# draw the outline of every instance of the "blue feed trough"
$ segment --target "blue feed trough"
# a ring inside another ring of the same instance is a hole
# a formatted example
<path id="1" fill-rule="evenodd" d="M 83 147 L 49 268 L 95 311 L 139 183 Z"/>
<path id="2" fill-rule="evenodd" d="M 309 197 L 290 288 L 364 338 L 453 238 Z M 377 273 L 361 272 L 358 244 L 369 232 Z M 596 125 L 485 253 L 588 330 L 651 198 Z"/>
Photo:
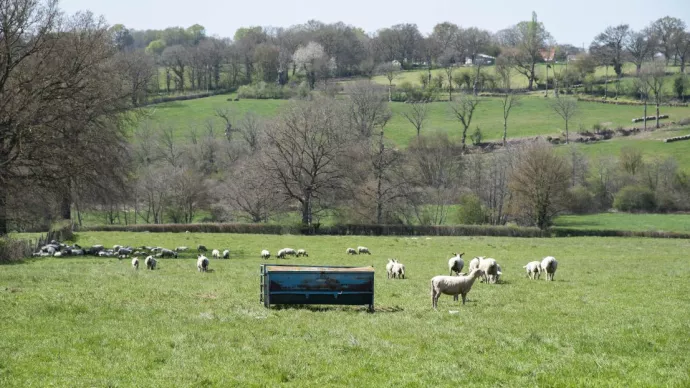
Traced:
<path id="1" fill-rule="evenodd" d="M 260 300 L 267 307 L 278 304 L 326 304 L 349 305 L 368 305 L 370 310 L 373 310 L 374 302 L 374 267 L 313 266 L 309 265 L 287 265 L 261 264 L 261 293 Z"/>

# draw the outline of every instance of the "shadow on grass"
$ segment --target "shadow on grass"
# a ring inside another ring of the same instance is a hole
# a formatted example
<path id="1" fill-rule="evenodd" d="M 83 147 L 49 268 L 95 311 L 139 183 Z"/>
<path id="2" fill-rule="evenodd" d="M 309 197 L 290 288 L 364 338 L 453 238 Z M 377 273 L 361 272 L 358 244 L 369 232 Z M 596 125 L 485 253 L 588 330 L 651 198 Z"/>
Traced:
<path id="1" fill-rule="evenodd" d="M 276 310 L 306 310 L 314 312 L 327 312 L 338 311 L 342 312 L 349 311 L 356 312 L 365 311 L 371 313 L 395 313 L 405 311 L 401 306 L 382 306 L 376 305 L 373 311 L 368 309 L 368 306 L 363 305 L 361 306 L 335 305 L 332 306 L 328 305 L 306 305 L 294 304 L 292 305 L 273 305 L 269 308 Z"/>
<path id="2" fill-rule="evenodd" d="M 38 260 L 37 258 L 28 258 L 23 260 L 5 261 L 0 261 L 0 266 L 5 266 L 16 265 L 27 264 L 31 261 Z"/>

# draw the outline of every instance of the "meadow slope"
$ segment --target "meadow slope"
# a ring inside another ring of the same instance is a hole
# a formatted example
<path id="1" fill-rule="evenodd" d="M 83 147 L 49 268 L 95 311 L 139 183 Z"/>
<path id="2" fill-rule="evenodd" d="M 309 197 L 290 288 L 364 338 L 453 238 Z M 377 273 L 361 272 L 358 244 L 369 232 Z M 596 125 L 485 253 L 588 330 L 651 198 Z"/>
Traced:
<path id="1" fill-rule="evenodd" d="M 115 259 L 33 259 L 21 264 L 0 266 L 0 320 L 3 324 L 0 348 L 0 386 L 219 386 L 445 386 L 469 383 L 480 386 L 689 386 L 688 363 L 690 359 L 690 290 L 687 240 L 584 238 L 553 239 L 316 237 L 206 234 L 83 233 L 78 236 L 79 244 L 147 244 L 168 246 L 204 244 L 234 251 L 231 260 L 211 261 L 212 273 L 196 273 L 194 258 L 162 259 L 158 271 L 132 270 L 129 262 Z M 363 307 L 265 308 L 259 302 L 259 251 L 266 247 L 273 252 L 285 246 L 309 249 L 310 257 L 285 262 L 316 264 L 373 265 L 376 269 L 376 312 L 370 315 Z M 434 275 L 447 273 L 447 258 L 454 252 L 466 251 L 466 263 L 474 255 L 492 255 L 502 264 L 505 283 L 497 285 L 475 284 L 465 307 L 442 295 L 437 312 L 430 307 L 429 279 Z M 555 282 L 529 281 L 523 276 L 523 264 L 553 254 L 560 262 Z M 408 280 L 386 280 L 384 268 L 387 257 L 397 257 L 407 266 Z M 346 246 L 368 245 L 373 255 L 345 257 Z"/>

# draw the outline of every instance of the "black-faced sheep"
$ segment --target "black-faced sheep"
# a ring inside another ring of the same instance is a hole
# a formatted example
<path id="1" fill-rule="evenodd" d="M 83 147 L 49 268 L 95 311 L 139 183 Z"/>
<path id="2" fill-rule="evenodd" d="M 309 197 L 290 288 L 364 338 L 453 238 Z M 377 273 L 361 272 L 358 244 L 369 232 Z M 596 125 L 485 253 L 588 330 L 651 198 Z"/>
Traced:
<path id="1" fill-rule="evenodd" d="M 438 300 L 441 294 L 452 295 L 454 301 L 458 301 L 458 295 L 462 296 L 463 305 L 465 304 L 467 294 L 469 293 L 474 282 L 477 278 L 484 275 L 483 271 L 480 269 L 475 269 L 465 276 L 448 276 L 442 275 L 436 276 L 431 279 L 431 287 L 432 307 L 436 310 Z"/>
<path id="2" fill-rule="evenodd" d="M 138 269 L 139 265 L 139 261 L 137 257 L 134 257 L 132 260 L 132 267 L 136 270 Z"/>
<path id="3" fill-rule="evenodd" d="M 203 255 L 199 255 L 198 257 L 197 264 L 197 268 L 199 272 L 206 272 L 208 271 L 209 263 L 209 259 Z"/>
<path id="4" fill-rule="evenodd" d="M 156 259 L 152 256 L 148 256 L 145 260 L 145 264 L 147 268 L 147 269 L 154 270 L 155 270 L 156 265 L 157 263 Z"/>
<path id="5" fill-rule="evenodd" d="M 357 250 L 356 250 L 352 248 L 347 248 L 346 253 L 347 254 L 353 255 L 357 255 L 358 254 Z"/>
<path id="6" fill-rule="evenodd" d="M 225 259 L 229 259 L 230 255 L 230 251 L 228 250 L 224 250 L 222 254 L 222 258 Z"/>
<path id="7" fill-rule="evenodd" d="M 391 270 L 393 277 L 393 278 L 404 279 L 405 277 L 405 265 L 399 262 L 395 258 L 393 266 Z"/>
<path id="8" fill-rule="evenodd" d="M 366 247 L 360 246 L 357 248 L 357 252 L 360 254 L 365 254 L 363 253 L 370 254 L 371 254 L 368 248 Z"/>
<path id="9" fill-rule="evenodd" d="M 209 250 L 203 245 L 198 245 L 197 251 L 200 252 L 206 252 Z"/>
<path id="10" fill-rule="evenodd" d="M 270 252 L 267 250 L 262 250 L 261 253 L 261 258 L 264 259 L 269 259 L 270 257 Z"/>
<path id="11" fill-rule="evenodd" d="M 309 256 L 306 250 L 304 249 L 298 249 L 296 255 L 298 257 L 302 256 L 307 257 Z"/>
<path id="12" fill-rule="evenodd" d="M 452 276 L 454 271 L 457 276 L 461 273 L 464 266 L 464 262 L 462 258 L 463 254 L 465 253 L 461 253 L 459 254 L 453 253 L 453 257 L 449 258 L 448 265 L 450 273 L 449 275 Z"/>

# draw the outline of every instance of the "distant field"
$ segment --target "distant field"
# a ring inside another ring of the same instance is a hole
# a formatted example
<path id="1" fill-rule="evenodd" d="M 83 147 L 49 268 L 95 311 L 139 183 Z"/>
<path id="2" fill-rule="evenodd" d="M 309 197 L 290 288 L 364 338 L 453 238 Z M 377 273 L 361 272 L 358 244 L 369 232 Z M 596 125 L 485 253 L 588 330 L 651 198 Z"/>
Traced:
<path id="1" fill-rule="evenodd" d="M 647 231 L 690 232 L 690 214 L 640 214 L 618 213 L 602 213 L 604 214 L 582 215 L 571 215 L 558 217 L 555 221 L 555 226 L 582 229 L 624 230 L 635 231 Z"/>
<path id="2" fill-rule="evenodd" d="M 687 363 L 690 352 L 688 313 L 690 306 L 690 268 L 687 264 L 688 241 L 621 238 L 515 239 L 501 238 L 418 238 L 320 237 L 202 234 L 80 233 L 79 244 L 188 245 L 203 243 L 212 248 L 229 248 L 235 256 L 229 260 L 211 260 L 211 273 L 197 273 L 192 252 L 183 259 L 161 259 L 158 271 L 133 270 L 128 260 L 86 258 L 76 259 L 34 259 L 21 264 L 0 266 L 0 320 L 3 324 L 0 348 L 5 356 L 0 363 L 0 387 L 51 386 L 194 386 L 440 386 L 472 384 L 478 386 L 624 386 L 690 386 Z M 265 247 L 274 252 L 285 246 L 308 249 L 311 257 L 283 262 L 328 265 L 375 265 L 375 313 L 369 315 L 363 307 L 265 308 L 259 302 L 259 251 Z M 475 254 L 495 257 L 502 266 L 504 284 L 491 285 L 475 283 L 465 306 L 442 295 L 437 312 L 431 309 L 428 280 L 434 275 L 447 274 L 447 258 L 457 251 L 465 251 L 466 264 Z M 547 255 L 555 255 L 560 264 L 553 283 L 525 279 L 522 266 Z M 387 257 L 396 257 L 406 265 L 407 280 L 387 280 L 384 269 Z M 346 246 L 368 245 L 373 255 L 346 257 Z"/>

